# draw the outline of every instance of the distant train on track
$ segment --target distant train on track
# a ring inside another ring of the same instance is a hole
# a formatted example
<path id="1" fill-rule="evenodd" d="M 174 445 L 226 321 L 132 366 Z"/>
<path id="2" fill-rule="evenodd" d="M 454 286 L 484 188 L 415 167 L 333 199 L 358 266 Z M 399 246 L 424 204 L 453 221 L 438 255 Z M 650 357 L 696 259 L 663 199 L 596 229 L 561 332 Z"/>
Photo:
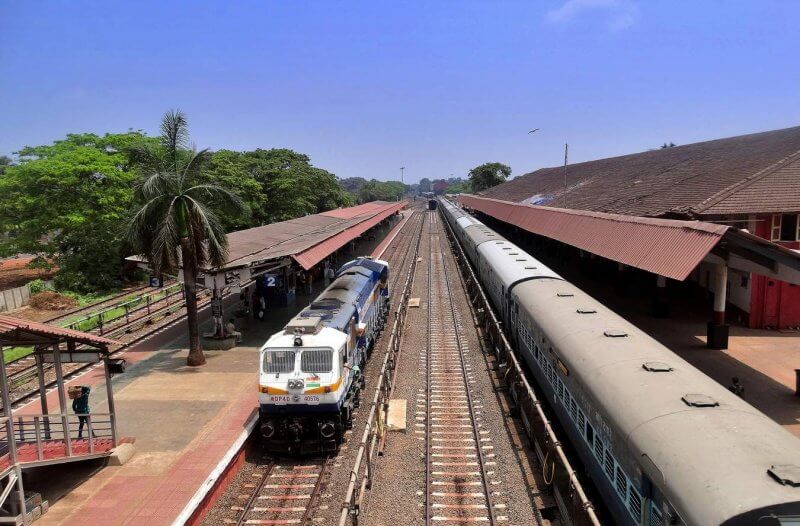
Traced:
<path id="1" fill-rule="evenodd" d="M 800 524 L 800 441 L 782 427 L 521 249 L 447 200 L 440 199 L 440 208 L 466 253 L 499 314 L 517 351 L 536 379 L 617 523 L 647 526 L 686 525 L 708 526 L 713 525 L 784 526 Z"/>
<path id="2" fill-rule="evenodd" d="M 358 403 L 360 390 L 364 387 L 363 368 L 375 340 L 385 324 L 390 302 L 388 283 L 388 262 L 369 258 L 359 258 L 342 266 L 333 282 L 307 307 L 291 320 L 284 329 L 270 337 L 260 350 L 260 432 L 266 450 L 277 453 L 302 454 L 336 451 L 347 429 L 352 426 L 352 412 Z"/>

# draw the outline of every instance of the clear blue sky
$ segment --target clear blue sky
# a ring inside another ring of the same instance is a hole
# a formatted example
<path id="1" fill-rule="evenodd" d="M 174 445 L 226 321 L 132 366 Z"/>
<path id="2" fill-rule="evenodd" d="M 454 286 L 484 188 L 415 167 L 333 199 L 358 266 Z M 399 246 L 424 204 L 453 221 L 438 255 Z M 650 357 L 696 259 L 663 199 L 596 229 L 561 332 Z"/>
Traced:
<path id="1" fill-rule="evenodd" d="M 563 162 L 563 142 L 569 141 L 572 162 L 650 149 L 670 140 L 680 144 L 800 124 L 800 29 L 800 1 L 638 1 L 633 0 L 377 2 L 317 1 L 149 2 L 74 2 L 0 1 L 0 154 L 9 154 L 22 146 L 47 143 L 69 132 L 115 132 L 133 128 L 154 132 L 164 110 L 177 107 L 188 113 L 194 142 L 200 147 L 241 149 L 287 147 L 309 154 L 314 163 L 344 177 L 399 178 L 399 166 L 406 166 L 406 181 L 465 174 L 471 167 L 489 160 L 510 163 L 515 174 Z M 531 137 L 525 132 L 535 126 L 542 129 Z"/>

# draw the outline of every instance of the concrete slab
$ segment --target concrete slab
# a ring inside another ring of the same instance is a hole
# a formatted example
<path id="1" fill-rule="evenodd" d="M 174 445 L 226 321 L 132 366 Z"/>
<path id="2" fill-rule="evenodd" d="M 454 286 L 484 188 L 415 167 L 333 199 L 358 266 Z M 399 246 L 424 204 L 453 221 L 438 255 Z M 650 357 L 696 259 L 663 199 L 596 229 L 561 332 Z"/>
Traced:
<path id="1" fill-rule="evenodd" d="M 407 424 L 407 400 L 403 399 L 390 399 L 387 417 L 387 430 L 391 432 L 406 432 Z"/>
<path id="2" fill-rule="evenodd" d="M 112 450 L 112 454 L 108 458 L 108 466 L 123 466 L 135 455 L 135 446 L 129 443 L 125 443 L 118 446 Z"/>

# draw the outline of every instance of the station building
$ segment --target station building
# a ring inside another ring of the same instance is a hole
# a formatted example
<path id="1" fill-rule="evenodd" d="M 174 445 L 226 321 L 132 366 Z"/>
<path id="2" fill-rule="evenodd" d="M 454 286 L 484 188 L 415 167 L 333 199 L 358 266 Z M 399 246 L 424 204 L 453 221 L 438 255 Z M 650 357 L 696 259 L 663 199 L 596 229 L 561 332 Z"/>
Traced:
<path id="1" fill-rule="evenodd" d="M 480 197 L 515 203 L 635 218 L 656 218 L 666 220 L 699 221 L 721 225 L 745 234 L 753 234 L 796 253 L 800 250 L 800 127 L 789 128 L 648 151 L 639 153 L 569 165 L 542 169 L 521 176 L 486 191 Z M 800 327 L 800 286 L 780 278 L 780 273 L 752 272 L 732 266 L 722 281 L 714 278 L 718 264 L 706 257 L 691 272 L 688 279 L 713 292 L 720 283 L 725 283 L 728 318 L 753 328 L 772 328 L 783 329 Z M 775 261 L 764 261 L 768 268 L 775 269 Z"/>

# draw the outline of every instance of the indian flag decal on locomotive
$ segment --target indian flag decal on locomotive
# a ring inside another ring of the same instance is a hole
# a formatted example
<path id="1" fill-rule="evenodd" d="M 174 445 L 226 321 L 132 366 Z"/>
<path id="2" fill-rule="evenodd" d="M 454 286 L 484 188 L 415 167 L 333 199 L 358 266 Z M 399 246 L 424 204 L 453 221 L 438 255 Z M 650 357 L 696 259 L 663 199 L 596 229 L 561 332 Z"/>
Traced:
<path id="1" fill-rule="evenodd" d="M 358 258 L 342 266 L 333 281 L 313 302 L 290 321 L 283 330 L 273 335 L 260 350 L 259 400 L 260 404 L 260 430 L 266 450 L 294 454 L 336 451 L 345 433 L 352 425 L 352 411 L 358 405 L 360 392 L 364 385 L 362 369 L 378 335 L 385 324 L 389 307 L 388 262 L 369 258 Z"/>

